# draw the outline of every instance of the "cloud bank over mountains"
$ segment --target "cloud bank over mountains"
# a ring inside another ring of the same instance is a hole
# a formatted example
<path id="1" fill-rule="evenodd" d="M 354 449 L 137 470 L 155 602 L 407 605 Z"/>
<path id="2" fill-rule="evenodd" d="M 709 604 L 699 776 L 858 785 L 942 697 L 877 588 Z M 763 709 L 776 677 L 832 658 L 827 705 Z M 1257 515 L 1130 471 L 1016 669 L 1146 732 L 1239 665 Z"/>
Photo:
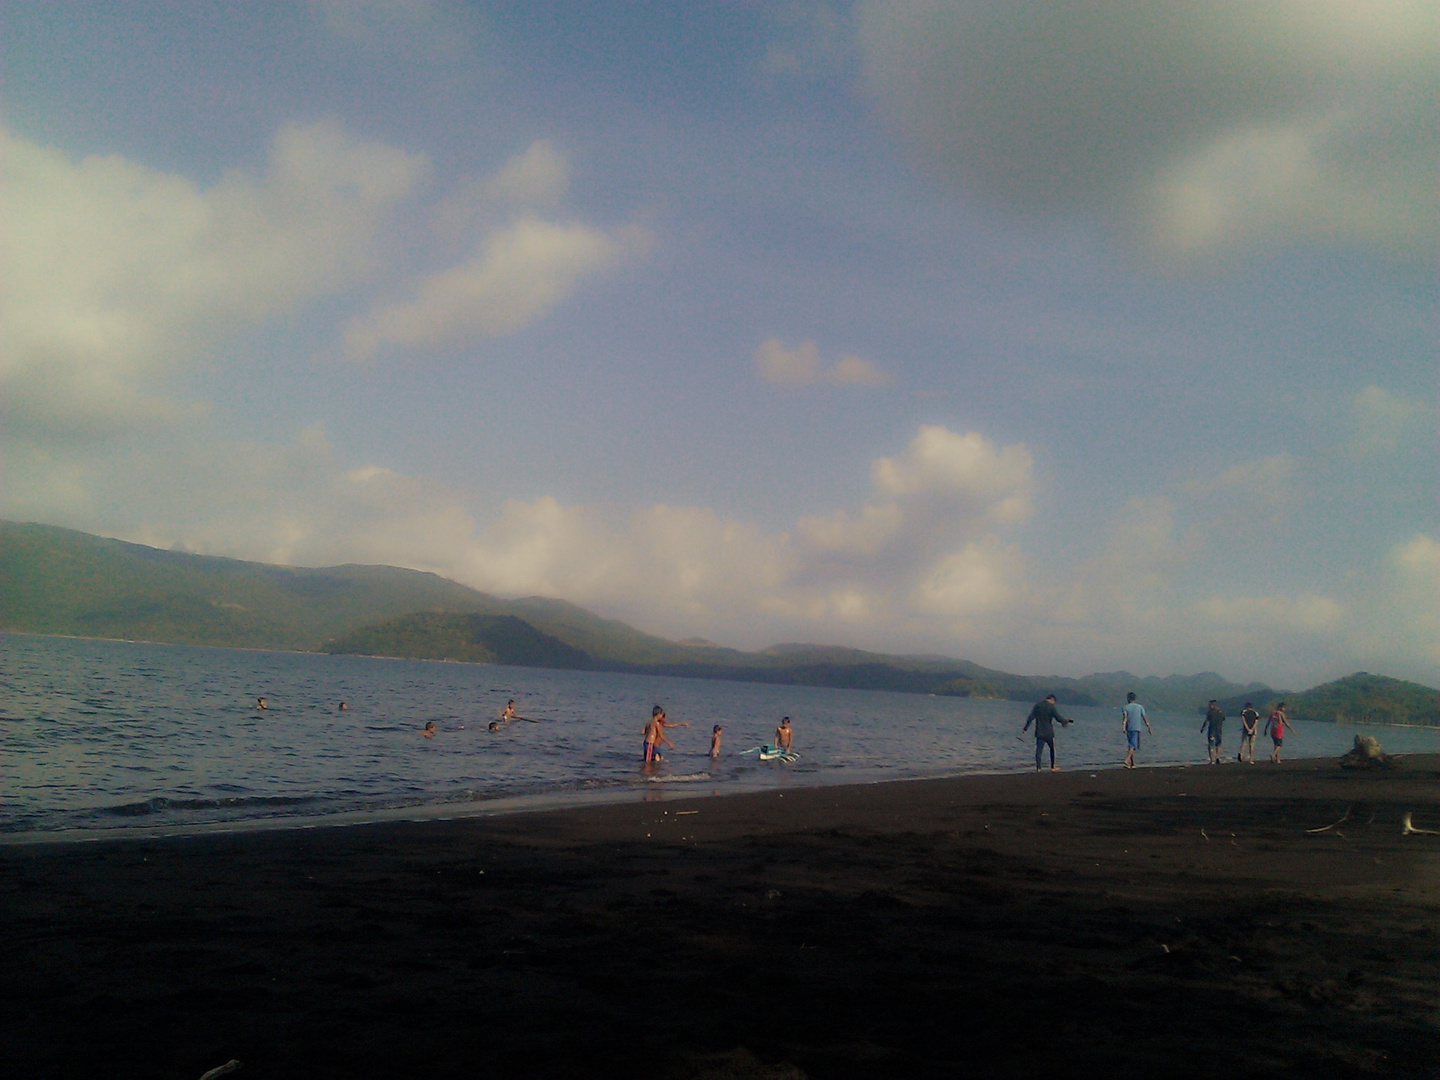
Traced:
<path id="1" fill-rule="evenodd" d="M 643 31 L 616 10 L 577 5 L 554 26 L 437 3 L 322 3 L 294 14 L 304 48 L 243 17 L 206 37 L 226 47 L 201 59 L 141 47 L 174 29 L 167 16 L 141 31 L 103 7 L 55 32 L 16 15 L 6 59 L 35 89 L 0 120 L 0 514 L 202 552 L 305 565 L 375 561 L 431 570 L 491 592 L 561 596 L 658 632 L 751 647 L 795 639 L 961 656 L 1013 670 L 1199 670 L 1299 684 L 1363 667 L 1431 681 L 1440 659 L 1440 533 L 1435 522 L 1434 291 L 1440 6 L 1433 2 L 1207 4 L 924 0 L 724 8 L 683 4 Z M 79 60 L 87 32 L 164 68 Z M 238 102 L 152 114 L 218 84 Z"/>

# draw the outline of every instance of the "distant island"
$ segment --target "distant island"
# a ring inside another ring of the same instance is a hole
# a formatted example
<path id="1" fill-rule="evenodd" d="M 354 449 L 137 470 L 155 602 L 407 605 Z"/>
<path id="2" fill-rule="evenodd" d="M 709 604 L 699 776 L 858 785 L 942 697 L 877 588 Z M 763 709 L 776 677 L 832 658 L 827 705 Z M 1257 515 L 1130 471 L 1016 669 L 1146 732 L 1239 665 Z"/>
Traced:
<path id="1" fill-rule="evenodd" d="M 501 599 L 429 573 L 385 566 L 287 567 L 159 549 L 51 526 L 0 521 L 0 630 L 113 639 L 636 673 L 1026 701 L 1054 692 L 1065 705 L 1115 705 L 1132 689 L 1153 709 L 1195 712 L 1210 698 L 1221 699 L 1233 714 L 1247 698 L 1267 708 L 1284 696 L 1295 719 L 1440 725 L 1436 690 L 1364 673 L 1296 695 L 1260 683 L 1234 684 L 1214 672 L 1141 678 L 1122 671 L 1075 678 L 1010 674 L 962 660 L 928 656 L 898 656 L 830 646 L 782 643 L 754 653 L 726 648 L 699 637 L 671 642 L 561 600 L 539 597 Z"/>

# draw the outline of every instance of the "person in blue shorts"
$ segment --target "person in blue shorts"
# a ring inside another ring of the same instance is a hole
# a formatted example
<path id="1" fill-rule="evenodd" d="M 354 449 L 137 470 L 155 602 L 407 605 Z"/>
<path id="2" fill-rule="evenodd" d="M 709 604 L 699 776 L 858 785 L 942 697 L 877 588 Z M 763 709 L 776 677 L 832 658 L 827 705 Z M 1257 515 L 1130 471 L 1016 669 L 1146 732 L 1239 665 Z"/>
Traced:
<path id="1" fill-rule="evenodd" d="M 1145 708 L 1137 701 L 1135 692 L 1128 692 L 1125 705 L 1121 710 L 1122 727 L 1125 732 L 1127 741 L 1127 751 L 1123 762 L 1124 767 L 1133 769 L 1135 765 L 1135 755 L 1140 745 L 1140 733 L 1142 724 L 1147 731 L 1153 735 L 1153 729 L 1149 723 Z"/>

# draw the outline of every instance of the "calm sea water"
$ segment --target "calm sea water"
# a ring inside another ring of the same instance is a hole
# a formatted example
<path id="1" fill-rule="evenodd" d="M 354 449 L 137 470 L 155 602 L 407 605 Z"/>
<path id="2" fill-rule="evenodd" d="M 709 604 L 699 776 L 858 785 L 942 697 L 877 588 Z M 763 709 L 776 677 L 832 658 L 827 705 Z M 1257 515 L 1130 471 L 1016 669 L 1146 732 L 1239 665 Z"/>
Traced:
<path id="1" fill-rule="evenodd" d="M 546 805 L 1027 769 L 1033 768 L 1033 740 L 1016 738 L 1029 706 L 1021 703 L 631 675 L 0 635 L 0 842 L 351 822 L 384 817 L 462 816 Z M 1113 767 L 1124 751 L 1115 709 L 1063 709 L 1078 721 L 1056 736 L 1061 765 L 1069 769 Z M 1203 763 L 1206 755 L 1198 717 L 1150 711 L 1156 734 L 1141 750 L 1144 764 Z M 672 733 L 678 749 L 648 775 L 640 766 L 641 729 L 655 702 L 692 727 Z M 1339 754 L 1350 746 L 1355 730 L 1302 724 L 1286 745 L 1290 757 Z M 770 740 L 780 715 L 791 716 L 799 762 L 763 763 L 743 751 Z M 1382 728 L 1373 731 L 1391 752 L 1440 750 L 1440 731 Z M 511 697 L 534 723 L 519 722 L 493 733 L 486 727 Z M 723 755 L 717 763 L 706 757 L 711 726 L 724 725 Z M 432 720 L 439 732 L 429 740 L 419 733 Z M 269 710 L 253 708 L 263 694 Z"/>

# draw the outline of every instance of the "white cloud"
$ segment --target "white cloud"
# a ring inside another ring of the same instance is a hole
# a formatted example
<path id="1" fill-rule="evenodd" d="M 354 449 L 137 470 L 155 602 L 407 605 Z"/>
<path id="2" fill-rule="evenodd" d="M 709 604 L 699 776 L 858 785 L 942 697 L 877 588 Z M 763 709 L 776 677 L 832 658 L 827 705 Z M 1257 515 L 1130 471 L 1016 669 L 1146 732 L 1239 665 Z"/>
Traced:
<path id="1" fill-rule="evenodd" d="M 1098 216 L 1168 258 L 1208 255 L 1298 235 L 1426 259 L 1440 237 L 1433 169 L 1439 148 L 1432 119 L 1440 81 L 1440 5 L 1433 0 L 1380 0 L 1364 4 L 1266 0 L 1240 5 L 1210 5 L 1164 0 L 1138 5 L 1121 0 L 976 0 L 963 4 L 934 0 L 872 0 L 858 9 L 867 83 L 882 113 L 928 169 L 993 201 L 1021 211 L 1061 209 Z"/>
<path id="2" fill-rule="evenodd" d="M 938 426 L 924 426 L 902 456 L 895 458 L 879 458 L 872 467 L 872 477 L 878 491 L 893 496 L 932 494 L 942 497 L 956 497 L 990 504 L 990 512 L 1000 520 L 1020 521 L 1030 513 L 1029 493 L 1034 463 L 1029 449 L 1023 443 L 1000 449 L 979 433 L 959 434 Z"/>
<path id="3" fill-rule="evenodd" d="M 1024 568 L 1017 552 L 995 539 L 993 510 L 1031 484 L 1028 453 L 1023 448 L 997 448 L 981 437 L 955 436 L 941 428 L 926 428 L 901 460 L 908 466 L 926 459 L 926 448 L 948 436 L 959 441 L 974 460 L 957 480 L 955 468 L 920 478 L 896 492 L 876 483 L 876 499 L 857 510 L 799 519 L 793 533 L 766 534 L 752 524 L 722 518 L 703 508 L 652 506 L 618 522 L 586 507 L 562 507 L 552 499 L 507 503 L 501 519 L 483 534 L 465 565 L 465 579 L 500 592 L 542 592 L 629 613 L 644 612 L 647 625 L 655 626 L 657 617 L 678 634 L 695 625 L 753 634 L 754 623 L 772 620 L 823 634 L 826 627 L 917 617 L 953 617 L 998 610 L 1016 602 L 1023 592 L 1016 583 Z M 1003 481 L 985 463 L 1005 462 Z M 957 502 L 957 485 L 971 497 Z"/>
<path id="4" fill-rule="evenodd" d="M 653 505 L 622 512 L 554 500 L 508 501 L 488 523 L 454 491 L 375 462 L 347 465 L 339 460 L 319 425 L 303 430 L 289 447 L 210 442 L 183 426 L 157 442 L 100 453 L 40 454 L 0 461 L 0 514 L 86 528 L 106 521 L 106 532 L 159 546 L 305 566 L 356 561 L 394 564 L 432 571 L 492 592 L 563 597 L 677 636 L 712 630 L 756 646 L 770 643 L 761 634 L 829 640 L 857 635 L 867 639 L 900 621 L 934 622 L 947 634 L 958 619 L 1000 611 L 1023 601 L 1023 562 L 1017 550 L 999 539 L 991 510 L 1031 483 L 1028 467 L 1010 474 L 1011 487 L 996 483 L 983 467 L 959 480 L 944 470 L 893 495 L 877 485 L 874 498 L 857 509 L 798 521 L 793 531 L 771 532 L 702 507 Z M 899 461 L 923 459 L 916 449 L 952 433 L 927 428 Z M 979 460 L 1005 461 L 1008 449 L 951 436 L 980 450 Z M 953 498 L 957 482 L 971 493 L 965 500 Z"/>
<path id="5" fill-rule="evenodd" d="M 990 542 L 968 544 L 937 562 L 918 584 L 912 595 L 912 603 L 922 611 L 954 617 L 973 616 L 1014 607 L 1020 591 L 1017 584 L 1022 572 L 1021 561 L 1015 551 Z"/>
<path id="6" fill-rule="evenodd" d="M 537 140 L 522 153 L 510 159 L 494 174 L 471 178 L 459 184 L 436 204 L 433 215 L 435 231 L 442 238 L 454 236 L 469 238 L 496 224 L 496 215 L 505 212 L 551 209 L 560 203 L 569 190 L 571 169 L 569 157 L 548 140 Z"/>
<path id="7" fill-rule="evenodd" d="M 903 522 L 903 514 L 897 502 L 867 505 L 856 515 L 847 510 L 838 510 L 826 517 L 804 517 L 798 520 L 796 528 L 799 536 L 815 550 L 861 557 L 873 557 L 896 536 Z"/>
<path id="8" fill-rule="evenodd" d="M 527 218 L 487 238 L 475 258 L 422 279 L 416 287 L 413 300 L 383 306 L 349 324 L 345 332 L 345 348 L 350 357 L 370 358 L 388 344 L 407 349 L 429 349 L 458 345 L 473 339 L 513 333 L 534 321 L 571 293 L 584 278 L 608 266 L 626 250 L 626 240 L 580 224 L 560 225 Z"/>
<path id="9" fill-rule="evenodd" d="M 751 359 L 755 369 L 762 380 L 773 385 L 796 387 L 822 384 L 853 386 L 882 386 L 891 382 L 891 376 L 867 361 L 851 355 L 842 355 L 834 364 L 827 367 L 823 364 L 817 342 L 806 339 L 793 349 L 787 348 L 778 338 L 769 338 L 757 347 Z"/>
<path id="10" fill-rule="evenodd" d="M 12 134 L 0 133 L 0 203 L 6 271 L 0 290 L 0 378 L 10 435 L 63 439 L 94 437 L 187 411 L 149 390 L 146 380 L 192 362 L 201 350 L 235 328 L 293 310 L 315 297 L 342 293 L 368 277 L 377 265 L 377 232 L 397 203 L 409 196 L 429 169 L 425 158 L 351 136 L 333 124 L 282 127 L 270 148 L 267 167 L 259 173 L 232 171 L 207 188 L 113 155 L 75 159 Z"/>

